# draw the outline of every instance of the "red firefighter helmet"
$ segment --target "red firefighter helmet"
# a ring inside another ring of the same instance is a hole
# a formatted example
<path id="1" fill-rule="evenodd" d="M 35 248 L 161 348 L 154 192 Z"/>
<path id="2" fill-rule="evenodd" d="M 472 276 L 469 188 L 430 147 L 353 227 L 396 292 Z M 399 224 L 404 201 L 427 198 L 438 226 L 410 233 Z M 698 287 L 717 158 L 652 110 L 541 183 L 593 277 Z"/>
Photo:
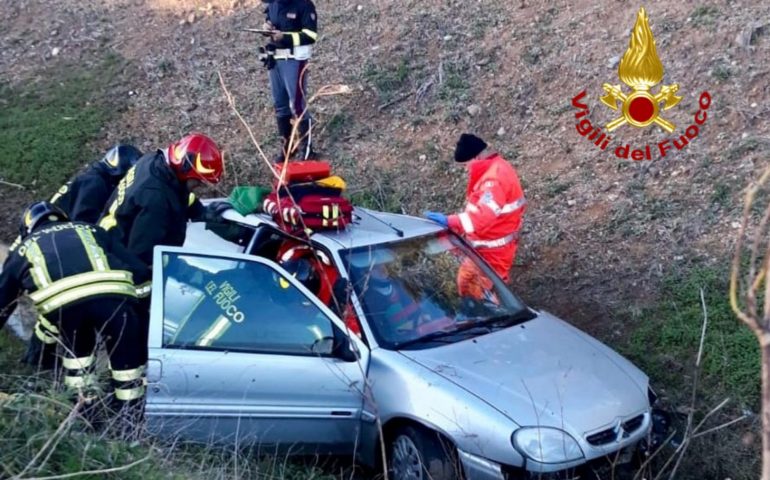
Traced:
<path id="1" fill-rule="evenodd" d="M 208 136 L 198 133 L 191 133 L 176 143 L 169 146 L 166 156 L 166 160 L 180 181 L 195 179 L 210 183 L 218 183 L 223 175 L 224 168 L 223 157 L 216 143 Z"/>

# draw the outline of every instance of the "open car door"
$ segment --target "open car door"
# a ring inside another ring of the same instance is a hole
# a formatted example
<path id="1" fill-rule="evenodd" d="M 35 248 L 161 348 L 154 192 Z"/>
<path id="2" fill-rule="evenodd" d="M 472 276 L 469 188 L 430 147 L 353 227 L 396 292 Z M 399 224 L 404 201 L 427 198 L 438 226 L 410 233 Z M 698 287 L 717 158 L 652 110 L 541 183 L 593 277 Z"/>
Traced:
<path id="1" fill-rule="evenodd" d="M 187 248 L 157 247 L 155 251 L 149 344 L 148 387 L 146 413 L 150 430 L 157 434 L 204 442 L 290 446 L 293 451 L 352 454 L 359 434 L 363 401 L 364 377 L 368 364 L 368 349 L 358 338 L 346 335 L 344 324 L 323 304 L 277 264 L 260 257 L 234 253 L 208 253 Z"/>

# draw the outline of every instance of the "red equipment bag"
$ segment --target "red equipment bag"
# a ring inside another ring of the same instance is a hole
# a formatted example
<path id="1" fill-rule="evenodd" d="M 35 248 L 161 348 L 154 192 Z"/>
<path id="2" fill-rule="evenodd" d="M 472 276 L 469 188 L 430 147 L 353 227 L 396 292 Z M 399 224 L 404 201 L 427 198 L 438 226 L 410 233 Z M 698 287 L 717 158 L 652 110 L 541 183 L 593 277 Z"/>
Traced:
<path id="1" fill-rule="evenodd" d="M 292 161 L 285 163 L 280 163 L 275 166 L 279 177 L 283 177 L 283 184 L 286 185 L 296 183 L 310 182 L 329 177 L 331 173 L 331 167 L 329 163 L 325 161 Z M 286 171 L 284 174 L 283 170 L 285 165 Z M 278 182 L 276 179 L 276 186 L 278 186 Z"/>
<path id="2" fill-rule="evenodd" d="M 272 216 L 275 222 L 283 229 L 291 233 L 302 232 L 306 229 L 315 230 L 336 230 L 343 229 L 352 222 L 353 205 L 347 199 L 341 196 L 332 196 L 313 194 L 306 195 L 298 199 L 296 205 L 289 196 L 279 196 L 275 193 L 271 193 L 265 199 L 263 205 L 264 211 Z"/>

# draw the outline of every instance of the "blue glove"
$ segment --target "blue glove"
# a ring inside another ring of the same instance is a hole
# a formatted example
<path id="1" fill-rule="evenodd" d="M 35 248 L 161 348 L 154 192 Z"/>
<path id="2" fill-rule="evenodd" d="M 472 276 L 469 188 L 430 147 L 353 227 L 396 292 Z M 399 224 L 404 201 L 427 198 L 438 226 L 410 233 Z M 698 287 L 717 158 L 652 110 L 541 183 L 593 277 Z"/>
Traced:
<path id="1" fill-rule="evenodd" d="M 427 211 L 423 213 L 424 217 L 445 227 L 449 226 L 448 225 L 448 220 L 446 215 L 438 212 Z"/>

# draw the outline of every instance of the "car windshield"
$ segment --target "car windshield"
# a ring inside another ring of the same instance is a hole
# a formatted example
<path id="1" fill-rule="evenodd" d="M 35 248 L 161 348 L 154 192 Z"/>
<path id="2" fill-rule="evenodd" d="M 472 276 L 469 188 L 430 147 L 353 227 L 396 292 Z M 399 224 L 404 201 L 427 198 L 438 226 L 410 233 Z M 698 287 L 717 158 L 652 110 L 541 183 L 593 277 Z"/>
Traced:
<path id="1" fill-rule="evenodd" d="M 509 290 L 501 279 L 472 251 L 457 237 L 446 231 L 435 235 L 420 237 L 393 243 L 358 248 L 342 252 L 342 257 L 354 288 L 378 343 L 385 348 L 394 349 L 414 347 L 423 348 L 439 343 L 449 343 L 488 332 L 496 326 L 504 327 L 533 317 L 528 308 Z"/>

